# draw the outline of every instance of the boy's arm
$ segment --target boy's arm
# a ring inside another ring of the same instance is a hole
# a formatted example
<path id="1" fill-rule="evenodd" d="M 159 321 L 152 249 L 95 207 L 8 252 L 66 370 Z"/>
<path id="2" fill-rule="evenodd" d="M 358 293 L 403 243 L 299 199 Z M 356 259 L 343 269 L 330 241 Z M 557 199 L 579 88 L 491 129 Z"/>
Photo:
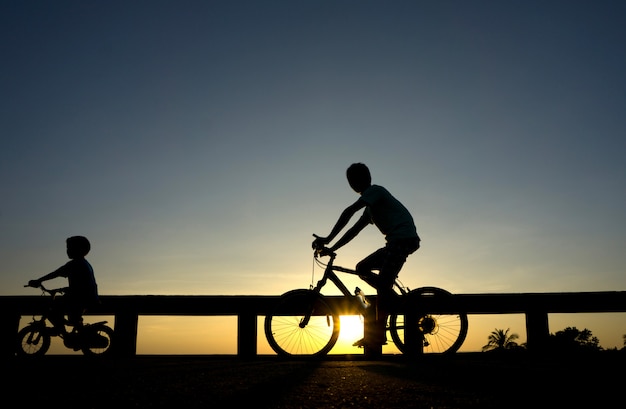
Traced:
<path id="1" fill-rule="evenodd" d="M 355 237 L 370 223 L 370 219 L 368 215 L 364 213 L 354 225 L 337 241 L 334 245 L 330 247 L 330 250 L 334 252 L 335 251 L 349 242 Z"/>
<path id="2" fill-rule="evenodd" d="M 347 224 L 355 213 L 366 206 L 366 202 L 360 199 L 348 207 L 343 211 L 335 225 L 327 237 L 317 237 L 313 244 L 313 248 L 319 245 L 325 245 L 332 241 Z M 358 230 L 360 231 L 365 226 L 363 226 Z"/>
<path id="3" fill-rule="evenodd" d="M 53 279 L 62 276 L 62 272 L 63 266 L 62 267 L 38 279 L 29 281 L 29 286 L 35 287 L 39 287 L 41 284 L 41 282 Z"/>

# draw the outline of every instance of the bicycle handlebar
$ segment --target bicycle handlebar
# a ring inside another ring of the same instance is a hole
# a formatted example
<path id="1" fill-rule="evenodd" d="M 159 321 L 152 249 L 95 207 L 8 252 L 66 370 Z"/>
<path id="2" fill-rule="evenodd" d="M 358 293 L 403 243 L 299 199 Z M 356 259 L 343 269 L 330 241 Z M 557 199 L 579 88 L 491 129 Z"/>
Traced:
<path id="1" fill-rule="evenodd" d="M 54 295 L 57 293 L 64 293 L 67 291 L 67 287 L 52 289 L 50 289 L 46 288 L 41 282 L 38 286 L 34 286 L 29 283 L 24 285 L 24 287 L 27 287 L 38 288 L 47 293 Z"/>
<path id="2" fill-rule="evenodd" d="M 323 244 L 316 240 L 320 238 L 321 237 L 313 233 L 313 236 L 317 239 L 312 243 L 312 247 L 314 251 L 314 255 L 317 259 L 318 256 L 329 256 L 333 259 L 336 255 L 337 254 L 328 248 Z"/>
<path id="3" fill-rule="evenodd" d="M 337 254 L 329 249 L 330 248 L 324 247 L 320 247 L 322 248 L 318 248 L 314 249 L 314 255 L 316 258 L 320 256 L 329 256 L 333 259 L 336 255 Z"/>

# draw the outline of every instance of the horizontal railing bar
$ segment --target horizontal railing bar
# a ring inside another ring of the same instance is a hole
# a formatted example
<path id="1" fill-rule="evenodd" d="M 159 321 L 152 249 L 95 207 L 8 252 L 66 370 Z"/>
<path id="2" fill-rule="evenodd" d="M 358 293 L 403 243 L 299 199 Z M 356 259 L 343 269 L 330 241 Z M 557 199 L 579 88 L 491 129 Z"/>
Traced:
<path id="1" fill-rule="evenodd" d="M 212 296 L 204 295 L 103 295 L 99 306 L 91 310 L 87 315 L 113 315 L 115 319 L 116 346 L 113 353 L 120 356 L 132 356 L 136 354 L 138 317 L 143 316 L 236 316 L 238 321 L 238 356 L 256 356 L 258 330 L 256 317 L 269 315 L 281 296 L 225 295 Z M 626 312 L 626 291 L 604 292 L 550 293 L 466 294 L 456 294 L 444 299 L 424 297 L 414 298 L 406 297 L 407 303 L 400 303 L 395 312 L 402 313 L 409 309 L 421 308 L 430 313 L 503 314 L 525 313 L 529 348 L 540 351 L 545 346 L 549 335 L 548 313 L 591 313 Z M 50 298 L 46 296 L 0 296 L 0 355 L 13 355 L 15 346 L 14 339 L 21 316 L 39 315 L 49 307 Z M 358 303 L 341 296 L 326 296 L 326 300 L 332 308 L 340 314 L 359 315 Z M 370 301 L 375 302 L 376 296 L 369 296 Z"/>
<path id="2" fill-rule="evenodd" d="M 525 313 L 531 311 L 542 311 L 548 313 L 626 312 L 626 291 L 613 291 L 609 292 L 544 293 L 456 294 L 449 300 L 428 300 L 428 309 L 440 312 L 455 312 L 462 311 L 468 314 L 504 314 Z M 90 311 L 89 315 L 127 313 L 131 311 L 139 315 L 238 315 L 242 313 L 252 313 L 263 316 L 269 313 L 281 296 L 237 295 L 128 295 L 124 296 L 102 295 L 100 306 Z M 0 308 L 6 312 L 11 311 L 26 315 L 38 313 L 49 304 L 49 298 L 40 296 L 0 296 Z M 346 303 L 344 296 L 326 296 L 327 301 L 347 314 L 351 313 L 358 314 L 358 309 L 350 303 Z M 370 296 L 371 301 L 375 300 L 376 296 Z"/>

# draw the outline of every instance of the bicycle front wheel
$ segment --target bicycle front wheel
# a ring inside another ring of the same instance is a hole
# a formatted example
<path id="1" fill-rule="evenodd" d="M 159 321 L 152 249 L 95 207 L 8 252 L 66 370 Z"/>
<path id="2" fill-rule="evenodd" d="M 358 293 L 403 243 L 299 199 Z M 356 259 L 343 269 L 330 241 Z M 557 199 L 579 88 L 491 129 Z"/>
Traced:
<path id="1" fill-rule="evenodd" d="M 340 329 L 339 315 L 333 311 L 320 294 L 311 290 L 301 289 L 290 291 L 283 294 L 271 314 L 265 317 L 265 333 L 269 344 L 278 355 L 287 356 L 317 356 L 326 355 L 333 347 L 337 341 Z"/>
<path id="2" fill-rule="evenodd" d="M 27 356 L 32 357 L 45 355 L 51 344 L 51 337 L 45 330 L 45 326 L 41 327 L 36 325 L 28 325 L 20 330 L 17 335 L 17 345 L 16 352 L 18 356 Z"/>
<path id="3" fill-rule="evenodd" d="M 394 343 L 402 353 L 415 352 L 429 354 L 453 354 L 460 348 L 466 337 L 468 329 L 468 319 L 466 313 L 458 312 L 441 314 L 428 312 L 428 304 L 445 304 L 452 300 L 452 295 L 448 291 L 434 287 L 423 287 L 410 292 L 404 297 L 408 302 L 405 308 L 410 308 L 411 313 L 406 314 L 415 316 L 409 322 L 405 314 L 398 314 L 389 316 L 389 330 Z M 407 331 L 415 331 L 417 344 L 407 346 L 405 336 Z"/>

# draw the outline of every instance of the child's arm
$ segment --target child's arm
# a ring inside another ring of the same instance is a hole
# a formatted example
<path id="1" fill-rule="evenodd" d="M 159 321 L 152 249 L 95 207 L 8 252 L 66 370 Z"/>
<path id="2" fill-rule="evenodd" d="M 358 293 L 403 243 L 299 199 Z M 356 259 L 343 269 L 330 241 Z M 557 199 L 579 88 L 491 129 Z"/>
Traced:
<path id="1" fill-rule="evenodd" d="M 334 245 L 330 247 L 330 250 L 334 252 L 335 251 L 343 246 L 349 242 L 355 237 L 370 223 L 370 219 L 367 214 L 363 214 L 355 224 L 337 241 Z"/>
<path id="2" fill-rule="evenodd" d="M 355 213 L 366 206 L 366 202 L 360 199 L 348 207 L 343 211 L 331 232 L 327 237 L 321 237 L 315 236 L 316 238 L 313 243 L 313 247 L 319 247 L 327 244 L 333 240 L 338 234 L 347 224 Z M 365 227 L 366 223 L 351 237 L 353 238 L 361 230 Z M 349 240 L 343 242 L 343 244 L 347 243 Z M 356 223 L 359 224 L 360 220 Z M 346 237 L 347 233 L 343 236 Z M 351 230 L 354 229 L 355 225 Z"/>
<path id="3" fill-rule="evenodd" d="M 29 286 L 34 287 L 39 287 L 41 284 L 41 282 L 53 279 L 59 277 L 64 276 L 62 272 L 64 266 L 62 266 L 62 267 L 38 279 L 29 281 Z"/>

